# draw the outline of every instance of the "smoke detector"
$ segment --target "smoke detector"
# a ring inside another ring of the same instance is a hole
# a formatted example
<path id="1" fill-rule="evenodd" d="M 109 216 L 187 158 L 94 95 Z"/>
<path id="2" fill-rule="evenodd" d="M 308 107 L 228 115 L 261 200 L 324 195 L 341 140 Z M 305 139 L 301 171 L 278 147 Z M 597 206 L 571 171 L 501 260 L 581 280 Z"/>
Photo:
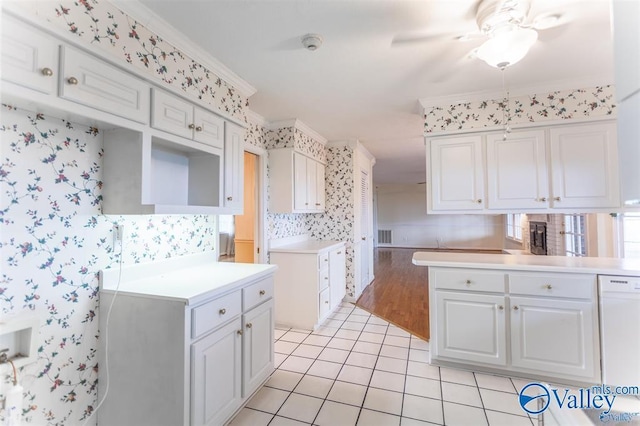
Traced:
<path id="1" fill-rule="evenodd" d="M 316 50 L 322 45 L 323 39 L 320 35 L 316 34 L 306 34 L 301 39 L 303 46 L 307 49 L 311 51 L 315 51 Z"/>

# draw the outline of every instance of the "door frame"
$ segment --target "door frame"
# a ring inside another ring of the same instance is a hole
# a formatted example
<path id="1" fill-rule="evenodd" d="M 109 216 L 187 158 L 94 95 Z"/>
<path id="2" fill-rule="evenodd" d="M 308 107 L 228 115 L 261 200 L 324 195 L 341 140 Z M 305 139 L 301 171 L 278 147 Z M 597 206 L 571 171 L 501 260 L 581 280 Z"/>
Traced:
<path id="1" fill-rule="evenodd" d="M 256 219 L 256 238 L 257 246 L 261 251 L 258 253 L 254 253 L 254 259 L 255 263 L 267 263 L 266 242 L 267 206 L 267 161 L 267 150 L 250 144 L 244 144 L 244 151 L 248 152 L 257 156 L 257 170 L 256 175 L 257 181 L 256 190 L 257 188 Z"/>

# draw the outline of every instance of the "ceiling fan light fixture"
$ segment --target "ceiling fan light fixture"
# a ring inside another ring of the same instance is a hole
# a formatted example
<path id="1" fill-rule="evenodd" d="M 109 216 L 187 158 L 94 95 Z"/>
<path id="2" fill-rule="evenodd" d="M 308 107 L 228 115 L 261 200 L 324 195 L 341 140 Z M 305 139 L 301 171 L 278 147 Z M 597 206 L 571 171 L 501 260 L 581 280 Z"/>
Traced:
<path id="1" fill-rule="evenodd" d="M 535 30 L 512 25 L 507 28 L 503 28 L 499 31 L 494 31 L 491 38 L 481 45 L 476 52 L 476 56 L 484 61 L 489 65 L 496 68 L 503 68 L 513 65 L 524 58 L 534 43 L 537 41 L 538 35 Z"/>

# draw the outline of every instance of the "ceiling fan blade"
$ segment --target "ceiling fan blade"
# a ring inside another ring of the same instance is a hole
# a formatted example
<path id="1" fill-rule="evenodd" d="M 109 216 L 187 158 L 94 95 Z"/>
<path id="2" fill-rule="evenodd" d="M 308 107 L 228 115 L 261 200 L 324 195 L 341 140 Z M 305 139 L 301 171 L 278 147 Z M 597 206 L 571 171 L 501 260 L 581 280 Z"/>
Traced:
<path id="1" fill-rule="evenodd" d="M 454 40 L 456 35 L 455 33 L 439 33 L 434 34 L 424 33 L 414 32 L 416 33 L 410 33 L 398 35 L 394 37 L 392 41 L 392 45 L 399 45 L 421 43 L 429 42 L 433 41 Z"/>

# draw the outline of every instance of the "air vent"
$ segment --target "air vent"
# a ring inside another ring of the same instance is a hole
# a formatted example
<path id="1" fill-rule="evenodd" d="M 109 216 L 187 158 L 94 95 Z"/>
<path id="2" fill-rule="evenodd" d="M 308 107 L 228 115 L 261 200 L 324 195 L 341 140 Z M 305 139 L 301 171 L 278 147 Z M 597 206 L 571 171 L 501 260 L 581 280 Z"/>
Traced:
<path id="1" fill-rule="evenodd" d="M 378 244 L 392 244 L 392 231 L 390 230 L 378 230 Z"/>

